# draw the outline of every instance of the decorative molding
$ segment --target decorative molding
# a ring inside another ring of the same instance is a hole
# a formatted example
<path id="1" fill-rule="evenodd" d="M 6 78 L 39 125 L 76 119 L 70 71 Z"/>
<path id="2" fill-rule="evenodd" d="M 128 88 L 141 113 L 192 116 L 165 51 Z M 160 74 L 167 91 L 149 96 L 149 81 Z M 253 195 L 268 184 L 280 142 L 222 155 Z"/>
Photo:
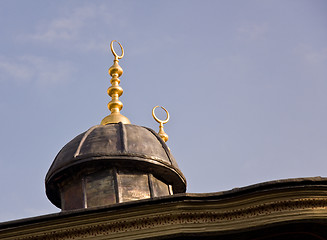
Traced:
<path id="1" fill-rule="evenodd" d="M 316 198 L 309 198 L 285 200 L 243 205 L 239 202 L 242 207 L 236 208 L 227 208 L 221 207 L 219 201 L 211 202 L 206 201 L 188 202 L 180 202 L 152 205 L 152 209 L 146 209 L 146 206 L 140 206 L 131 208 L 127 211 L 108 212 L 107 215 L 101 214 L 92 214 L 84 216 L 84 219 L 66 216 L 62 221 L 54 221 L 50 220 L 38 223 L 38 224 L 15 229 L 11 233 L 5 234 L 0 233 L 0 239 L 31 240 L 53 240 L 76 239 L 108 239 L 108 235 L 112 239 L 141 239 L 145 237 L 153 237 L 181 233 L 194 232 L 192 233 L 213 232 L 222 232 L 230 230 L 238 230 L 270 224 L 298 220 L 307 220 L 327 217 L 327 198 L 318 197 Z"/>

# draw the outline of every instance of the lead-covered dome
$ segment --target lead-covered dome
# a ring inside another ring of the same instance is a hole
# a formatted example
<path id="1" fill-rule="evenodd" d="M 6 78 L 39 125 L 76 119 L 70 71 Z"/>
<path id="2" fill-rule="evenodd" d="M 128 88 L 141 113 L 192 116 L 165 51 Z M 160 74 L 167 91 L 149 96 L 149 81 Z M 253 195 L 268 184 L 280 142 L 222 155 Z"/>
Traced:
<path id="1" fill-rule="evenodd" d="M 65 210 L 98 206 L 146 198 L 163 196 L 175 193 L 181 193 L 186 191 L 186 180 L 179 168 L 169 149 L 163 140 L 152 130 L 148 128 L 129 124 L 124 124 L 120 122 L 106 125 L 98 125 L 77 136 L 63 147 L 54 160 L 45 178 L 47 196 L 54 205 Z"/>
<path id="2" fill-rule="evenodd" d="M 141 126 L 131 125 L 129 119 L 120 113 L 123 105 L 119 98 L 124 91 L 119 85 L 123 71 L 117 62 L 125 55 L 121 44 L 117 42 L 121 48 L 121 55 L 117 55 L 113 47 L 115 40 L 109 45 L 114 56 L 114 63 L 109 69 L 110 81 L 111 85 L 106 92 L 112 98 L 107 107 L 112 112 L 102 120 L 100 125 L 92 127 L 72 140 L 63 147 L 54 160 L 46 176 L 45 183 L 47 196 L 52 203 L 63 210 L 68 210 L 102 206 L 129 201 L 169 195 L 186 192 L 186 181 L 170 151 L 163 140 L 167 141 L 168 137 L 163 130 L 163 124 L 169 120 L 169 115 L 167 111 L 167 118 L 164 122 L 154 117 L 160 123 L 159 130 L 159 135 L 152 130 Z"/>

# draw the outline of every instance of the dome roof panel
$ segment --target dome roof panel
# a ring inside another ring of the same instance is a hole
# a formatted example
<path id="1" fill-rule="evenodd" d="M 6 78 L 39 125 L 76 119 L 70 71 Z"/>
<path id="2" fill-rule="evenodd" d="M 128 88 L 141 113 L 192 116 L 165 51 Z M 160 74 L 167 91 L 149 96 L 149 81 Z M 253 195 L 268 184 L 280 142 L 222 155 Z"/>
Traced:
<path id="1" fill-rule="evenodd" d="M 73 161 L 72 157 L 75 153 L 84 135 L 84 133 L 80 134 L 73 139 L 60 150 L 52 164 L 47 174 L 46 179 L 54 172 L 53 170 L 59 171 L 62 167 L 63 168 L 66 164 L 67 159 L 72 159 Z"/>
<path id="2" fill-rule="evenodd" d="M 108 155 L 116 154 L 122 151 L 121 135 L 119 131 L 119 127 L 118 124 L 111 124 L 111 126 L 109 127 L 98 125 L 91 128 L 85 133 L 83 141 L 80 144 L 80 151 L 74 157 L 83 157 L 83 155 L 95 154 Z"/>
<path id="3" fill-rule="evenodd" d="M 152 171 L 158 171 L 152 169 L 165 168 L 175 176 L 185 183 L 185 178 L 179 169 L 177 164 L 163 140 L 152 130 L 147 128 L 135 125 L 119 123 L 104 125 L 95 125 L 85 132 L 77 136 L 63 147 L 56 157 L 46 176 L 46 182 L 49 182 L 54 176 L 71 167 L 86 163 L 95 163 L 100 160 L 105 163 L 112 164 L 123 163 L 128 165 L 133 162 L 139 161 L 138 167 L 151 166 Z M 160 174 L 163 172 L 160 169 Z"/>
<path id="4" fill-rule="evenodd" d="M 167 164 L 171 165 L 170 159 L 162 144 L 161 139 L 159 138 L 148 129 L 143 127 L 132 125 L 125 125 L 126 130 L 127 148 L 127 153 L 139 155 L 141 156 L 144 155 L 147 157 L 152 158 L 156 160 L 159 160 Z"/>

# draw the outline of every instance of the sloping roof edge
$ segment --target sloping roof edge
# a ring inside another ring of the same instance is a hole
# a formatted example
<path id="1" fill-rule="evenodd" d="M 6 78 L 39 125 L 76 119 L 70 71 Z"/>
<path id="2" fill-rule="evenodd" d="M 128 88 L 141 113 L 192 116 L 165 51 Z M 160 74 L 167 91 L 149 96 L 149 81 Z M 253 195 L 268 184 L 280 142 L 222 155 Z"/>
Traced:
<path id="1" fill-rule="evenodd" d="M 236 234 L 242 232 L 249 232 L 259 228 L 259 232 L 277 225 L 302 224 L 306 222 L 313 224 L 317 224 L 326 228 L 327 224 L 327 178 L 316 177 L 312 178 L 288 179 L 268 182 L 223 192 L 211 193 L 187 193 L 164 197 L 117 204 L 106 207 L 70 211 L 7 222 L 0 224 L 0 239 L 16 239 L 65 239 L 70 236 L 75 239 L 89 237 L 100 238 L 110 235 L 110 239 L 138 239 L 174 236 L 207 236 Z"/>

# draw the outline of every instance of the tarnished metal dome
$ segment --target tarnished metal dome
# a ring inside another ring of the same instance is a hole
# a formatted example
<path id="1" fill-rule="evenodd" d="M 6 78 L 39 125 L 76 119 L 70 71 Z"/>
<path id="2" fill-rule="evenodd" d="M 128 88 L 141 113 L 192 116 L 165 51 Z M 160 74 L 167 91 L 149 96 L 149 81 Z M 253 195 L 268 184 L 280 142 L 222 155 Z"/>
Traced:
<path id="1" fill-rule="evenodd" d="M 181 193 L 186 191 L 186 181 L 176 162 L 165 143 L 154 131 L 148 128 L 129 124 L 124 124 L 120 122 L 106 125 L 98 125 L 77 136 L 63 147 L 54 160 L 46 176 L 46 193 L 51 202 L 58 207 L 64 210 L 92 207 L 145 198 Z"/>
<path id="2" fill-rule="evenodd" d="M 119 98 L 124 91 L 119 85 L 123 70 L 118 63 L 125 53 L 121 45 L 118 41 L 122 54 L 118 56 L 113 47 L 114 40 L 110 45 L 114 57 L 114 63 L 109 69 L 110 81 L 112 85 L 108 88 L 107 93 L 112 98 L 107 107 L 112 112 L 102 120 L 100 125 L 92 127 L 72 140 L 63 147 L 54 160 L 46 176 L 45 183 L 47 196 L 52 203 L 63 210 L 69 210 L 103 206 L 123 202 L 182 193 L 186 191 L 186 180 L 165 143 L 168 139 L 168 135 L 163 131 L 163 126 L 169 119 L 169 112 L 163 108 L 167 114 L 167 119 L 163 121 L 157 118 L 154 113 L 154 108 L 152 112 L 154 118 L 159 124 L 159 134 L 148 128 L 129 124 L 129 119 L 119 113 L 123 106 Z"/>

